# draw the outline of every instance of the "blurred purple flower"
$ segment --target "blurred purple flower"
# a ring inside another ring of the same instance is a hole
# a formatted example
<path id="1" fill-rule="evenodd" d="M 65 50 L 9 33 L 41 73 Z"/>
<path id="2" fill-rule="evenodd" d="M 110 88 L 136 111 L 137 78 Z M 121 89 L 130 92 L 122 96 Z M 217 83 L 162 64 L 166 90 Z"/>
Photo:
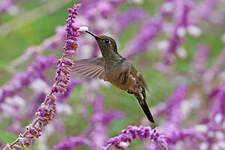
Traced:
<path id="1" fill-rule="evenodd" d="M 3 144 L 0 140 L 0 149 L 3 145 Z"/>
<path id="2" fill-rule="evenodd" d="M 169 17 L 172 16 L 175 11 L 174 7 L 175 9 L 174 1 L 176 0 L 165 0 L 163 4 L 162 4 L 160 8 L 160 12 L 161 16 L 165 17 Z"/>
<path id="3" fill-rule="evenodd" d="M 213 11 L 216 7 L 219 4 L 220 0 L 203 0 L 205 1 L 200 1 L 195 7 L 192 13 L 191 17 L 191 19 L 192 17 L 191 22 L 195 24 L 198 23 L 204 19 L 206 19 L 211 15 Z"/>
<path id="4" fill-rule="evenodd" d="M 139 32 L 137 37 L 136 37 L 130 42 L 128 48 L 127 46 L 126 51 L 123 55 L 124 57 L 129 58 L 133 57 L 134 56 L 138 53 L 143 52 L 145 52 L 148 48 L 149 43 L 158 35 L 161 30 L 162 26 L 162 20 L 158 18 L 155 19 L 146 21 L 142 27 L 141 26 L 140 32 Z"/>
<path id="5" fill-rule="evenodd" d="M 93 103 L 94 109 L 94 113 L 91 117 L 90 125 L 88 127 L 84 133 L 83 136 L 75 137 L 71 137 L 66 140 L 61 142 L 54 147 L 55 150 L 62 149 L 71 149 L 76 147 L 80 145 L 86 145 L 90 147 L 90 149 L 100 149 L 103 145 L 107 136 L 107 126 L 112 120 L 116 118 L 120 118 L 124 116 L 122 112 L 118 111 L 114 111 L 107 113 L 104 111 L 103 102 L 103 97 L 101 94 L 97 94 L 97 95 Z M 86 138 L 84 137 L 90 137 L 91 139 Z"/>
<path id="6" fill-rule="evenodd" d="M 196 129 L 197 132 L 201 134 L 204 138 L 205 139 L 201 142 L 199 147 L 205 147 L 205 149 L 221 149 L 221 150 L 225 148 L 224 143 L 225 145 L 225 138 L 224 134 L 225 120 L 224 115 L 225 117 L 225 102 L 224 104 L 225 98 L 225 87 L 223 83 L 219 88 L 218 86 L 218 90 L 212 98 L 212 103 L 210 104 L 211 108 L 210 115 L 211 116 L 213 117 L 209 117 L 210 120 L 211 121 L 204 124 L 198 125 Z"/>
<path id="7" fill-rule="evenodd" d="M 189 15 L 192 4 L 190 0 L 184 1 L 186 0 L 181 0 L 183 1 L 176 1 L 179 2 L 177 7 L 177 20 L 174 26 L 174 28 L 171 34 L 172 34 L 170 38 L 169 45 L 169 46 L 165 53 L 164 52 L 163 61 L 162 59 L 163 64 L 168 65 L 172 63 L 173 63 L 174 56 L 173 56 L 177 49 L 183 41 L 185 36 L 186 30 L 187 25 L 188 27 L 189 21 Z"/>
<path id="8" fill-rule="evenodd" d="M 92 123 L 98 122 L 102 122 L 105 126 L 106 125 L 112 121 L 112 120 L 116 118 L 120 118 L 124 116 L 124 114 L 122 112 L 118 111 L 109 112 L 109 113 L 104 112 L 103 101 L 103 96 L 100 94 L 98 94 L 94 102 L 94 106 L 95 112 L 92 117 L 91 119 Z"/>
<path id="9" fill-rule="evenodd" d="M 9 125 L 8 131 L 13 133 L 17 133 L 21 132 L 21 122 L 17 121 L 14 121 L 12 125 L 10 127 Z"/>
<path id="10" fill-rule="evenodd" d="M 99 11 L 100 15 L 104 18 L 106 18 L 116 10 L 121 2 L 125 0 L 112 0 L 104 1 L 106 0 L 102 0 L 100 1 L 99 1 L 96 9 Z"/>
<path id="11" fill-rule="evenodd" d="M 199 45 L 197 48 L 197 50 L 194 61 L 194 66 L 197 70 L 198 72 L 202 73 L 204 70 L 207 64 L 207 60 L 209 56 L 210 51 L 209 47 L 205 44 L 201 44 L 203 45 Z"/>
<path id="12" fill-rule="evenodd" d="M 103 145 L 107 136 L 107 125 L 113 120 L 117 118 L 121 118 L 125 116 L 124 115 L 122 112 L 118 111 L 114 111 L 106 113 L 104 110 L 103 103 L 103 96 L 100 94 L 99 93 L 96 97 L 96 98 L 94 101 L 94 107 L 95 111 L 91 118 L 91 125 L 89 131 L 90 129 L 90 134 L 88 131 L 88 133 L 91 137 L 95 144 L 98 150 L 99 149 L 103 146 Z"/>
<path id="13" fill-rule="evenodd" d="M 62 42 L 65 38 L 66 35 L 65 28 L 61 26 L 57 27 L 56 28 L 56 34 L 53 36 L 45 40 L 41 45 L 43 50 L 46 49 L 54 49 L 61 46 Z"/>
<path id="14" fill-rule="evenodd" d="M 225 58 L 224 60 L 225 56 L 225 49 L 224 49 L 215 63 L 211 69 L 209 69 L 203 74 L 203 78 L 206 82 L 210 82 L 222 72 L 223 72 L 225 65 Z"/>
<path id="15" fill-rule="evenodd" d="M 92 145 L 91 140 L 90 142 L 87 138 L 80 136 L 76 137 L 69 137 L 64 141 L 60 142 L 59 144 L 55 145 L 53 149 L 56 150 L 72 150 L 72 149 L 82 145 L 86 145 L 91 148 L 92 148 Z"/>
<path id="16" fill-rule="evenodd" d="M 167 100 L 163 103 L 160 104 L 153 109 L 155 113 L 154 114 L 155 117 L 157 117 L 163 114 L 166 114 L 167 118 L 167 123 L 173 126 L 175 125 L 176 127 L 179 126 L 181 119 L 181 106 L 182 102 L 185 98 L 187 94 L 187 88 L 188 88 L 186 84 L 180 84 L 176 89 L 172 96 Z M 167 125 L 166 126 L 167 128 Z"/>
<path id="17" fill-rule="evenodd" d="M 198 147 L 198 143 L 204 141 L 206 138 L 201 134 L 197 132 L 196 131 L 196 130 L 192 128 L 186 129 L 181 129 L 177 128 L 175 129 L 171 129 L 164 132 L 165 135 L 164 136 L 166 140 L 167 144 L 167 148 L 170 150 L 177 149 L 176 144 L 178 144 L 178 142 L 181 146 L 185 146 L 184 145 L 186 146 L 181 149 L 183 150 L 187 149 L 187 150 L 191 148 Z M 147 146 L 146 150 L 159 150 L 162 149 L 153 143 L 148 143 Z M 188 145 L 183 144 L 187 141 L 191 141 L 192 145 Z"/>
<path id="18" fill-rule="evenodd" d="M 54 123 L 55 128 L 58 132 L 63 133 L 65 131 L 65 127 L 63 122 L 60 120 L 56 120 Z"/>
<path id="19" fill-rule="evenodd" d="M 224 85 L 222 86 L 217 90 L 219 90 L 217 94 L 216 95 L 216 99 L 214 99 L 213 110 L 212 109 L 213 115 L 213 117 L 211 118 L 215 119 L 216 115 L 220 115 L 221 117 L 221 121 L 218 121 L 219 124 L 223 119 L 225 122 L 225 117 L 224 119 L 225 113 L 225 85 Z"/>
<path id="20" fill-rule="evenodd" d="M 5 1 L 1 1 L 0 4 L 0 14 L 2 12 L 6 12 L 13 4 L 11 0 L 3 0 Z"/>
<path id="21" fill-rule="evenodd" d="M 132 22 L 137 21 L 143 23 L 144 21 L 148 16 L 147 12 L 141 8 L 137 7 L 135 8 L 131 8 L 124 12 L 120 14 L 119 15 L 117 19 L 117 27 L 118 31 L 117 32 L 119 33 L 131 23 L 134 23 Z"/>
<path id="22" fill-rule="evenodd" d="M 169 131 L 165 133 L 167 138 L 167 140 L 169 144 L 169 146 L 175 145 L 177 142 L 181 141 L 185 141 L 187 139 L 191 139 L 189 140 L 196 141 L 194 140 L 200 141 L 204 140 L 204 136 L 203 136 L 197 132 L 196 133 L 195 129 L 191 128 L 189 129 L 177 129 Z"/>
<path id="23" fill-rule="evenodd" d="M 13 77 L 11 81 L 4 85 L 0 90 L 0 103 L 3 103 L 6 97 L 10 97 L 22 91 L 29 85 L 37 78 L 43 78 L 45 70 L 52 66 L 56 64 L 56 57 L 52 55 L 53 56 L 45 57 L 41 56 L 36 59 L 36 62 L 35 62 L 30 66 L 28 68 L 25 72 L 18 73 Z"/>
<path id="24" fill-rule="evenodd" d="M 185 98 L 187 94 L 187 85 L 183 84 L 179 85 L 176 89 L 175 93 L 168 99 L 170 100 L 167 100 L 167 105 L 166 112 L 165 112 L 168 118 L 166 119 L 168 120 L 167 123 L 175 125 L 177 127 L 179 127 L 181 120 L 181 106 L 182 102 Z"/>

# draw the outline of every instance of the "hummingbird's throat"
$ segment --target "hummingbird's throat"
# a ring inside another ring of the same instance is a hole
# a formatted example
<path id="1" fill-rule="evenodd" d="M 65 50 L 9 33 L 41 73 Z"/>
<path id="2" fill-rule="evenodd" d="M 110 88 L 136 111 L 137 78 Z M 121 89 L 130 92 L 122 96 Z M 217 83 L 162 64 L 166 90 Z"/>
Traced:
<path id="1" fill-rule="evenodd" d="M 110 69 L 117 67 L 117 65 L 121 63 L 122 59 L 120 55 L 116 54 L 113 50 L 113 52 L 106 52 L 101 50 L 103 57 L 105 61 L 105 63 L 108 69 L 112 68 Z"/>

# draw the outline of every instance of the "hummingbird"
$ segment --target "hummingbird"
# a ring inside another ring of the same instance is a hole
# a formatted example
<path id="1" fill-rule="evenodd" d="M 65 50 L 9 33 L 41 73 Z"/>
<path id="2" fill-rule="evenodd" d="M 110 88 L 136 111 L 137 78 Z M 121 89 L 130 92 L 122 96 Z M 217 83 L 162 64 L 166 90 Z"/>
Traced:
<path id="1" fill-rule="evenodd" d="M 93 36 L 96 40 L 102 54 L 102 57 L 98 58 L 83 59 L 75 61 L 72 68 L 72 72 L 78 73 L 79 74 L 87 78 L 97 78 L 102 79 L 109 82 L 120 89 L 125 91 L 130 94 L 134 95 L 138 101 L 146 116 L 150 122 L 154 123 L 154 120 L 152 115 L 149 109 L 148 105 L 146 101 L 146 93 L 147 85 L 141 73 L 137 71 L 135 67 L 125 58 L 124 58 L 118 53 L 117 49 L 117 45 L 114 39 L 108 36 L 103 35 L 99 36 L 89 31 L 84 31 L 86 32 Z"/>

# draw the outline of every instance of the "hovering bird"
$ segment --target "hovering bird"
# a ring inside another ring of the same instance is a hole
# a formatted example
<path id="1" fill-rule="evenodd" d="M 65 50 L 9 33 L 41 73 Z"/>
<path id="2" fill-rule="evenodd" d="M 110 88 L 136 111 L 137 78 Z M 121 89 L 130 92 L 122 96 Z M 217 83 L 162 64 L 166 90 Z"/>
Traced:
<path id="1" fill-rule="evenodd" d="M 154 120 L 146 101 L 146 93 L 145 91 L 147 88 L 146 82 L 140 72 L 138 72 L 135 68 L 128 60 L 124 58 L 119 54 L 117 50 L 117 46 L 115 40 L 112 38 L 104 35 L 100 36 L 88 31 L 84 31 L 91 35 L 95 38 L 100 49 L 103 57 L 99 58 L 87 59 L 83 59 L 76 61 L 74 61 L 74 64 L 72 68 L 72 71 L 81 75 L 88 78 L 97 78 L 102 79 L 109 82 L 119 88 L 131 94 L 135 95 L 140 105 L 143 110 L 149 121 L 154 123 Z"/>

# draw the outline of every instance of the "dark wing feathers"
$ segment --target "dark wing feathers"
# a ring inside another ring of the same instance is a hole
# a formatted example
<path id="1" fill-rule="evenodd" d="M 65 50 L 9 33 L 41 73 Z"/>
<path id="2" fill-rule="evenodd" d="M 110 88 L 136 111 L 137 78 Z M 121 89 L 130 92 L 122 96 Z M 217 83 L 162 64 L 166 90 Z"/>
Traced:
<path id="1" fill-rule="evenodd" d="M 105 63 L 103 58 L 95 58 L 91 59 L 83 59 L 76 61 L 75 60 L 72 68 L 72 72 L 77 73 L 84 77 L 89 78 L 97 78 L 104 79 L 104 63 Z"/>

